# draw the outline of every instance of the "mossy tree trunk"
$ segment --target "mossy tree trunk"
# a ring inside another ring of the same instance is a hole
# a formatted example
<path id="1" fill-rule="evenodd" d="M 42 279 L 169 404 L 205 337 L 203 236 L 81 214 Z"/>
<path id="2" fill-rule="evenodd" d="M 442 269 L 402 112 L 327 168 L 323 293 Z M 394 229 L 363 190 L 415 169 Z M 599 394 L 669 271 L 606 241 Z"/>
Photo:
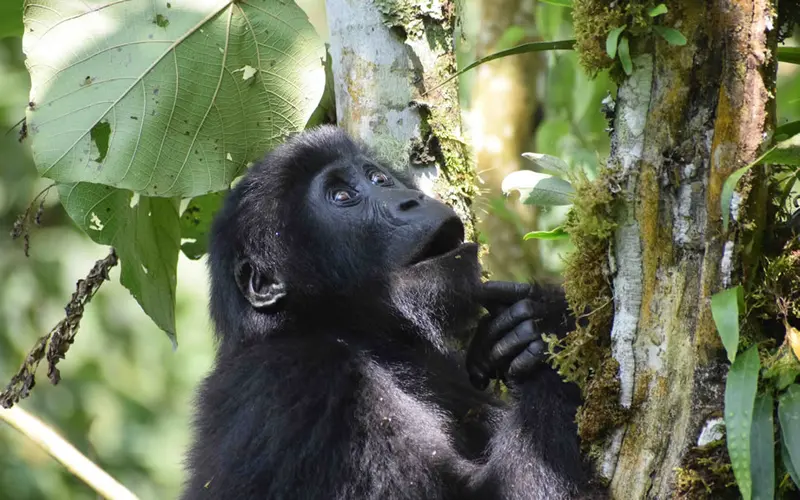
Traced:
<path id="1" fill-rule="evenodd" d="M 462 134 L 457 82 L 452 82 L 427 94 L 455 71 L 454 32 L 457 16 L 455 0 L 422 3 L 412 0 L 326 0 L 338 124 L 374 148 L 379 154 L 398 168 L 405 169 L 410 165 L 412 174 L 423 191 L 438 197 L 452 206 L 465 223 L 467 237 L 474 237 L 474 217 L 470 208 L 475 190 L 474 170 L 468 159 L 466 146 Z"/>
<path id="2" fill-rule="evenodd" d="M 620 404 L 630 410 L 626 424 L 611 430 L 601 448 L 600 471 L 609 479 L 614 498 L 670 498 L 677 493 L 677 476 L 706 424 L 722 416 L 725 366 L 723 350 L 710 311 L 710 295 L 741 281 L 748 270 L 740 250 L 757 251 L 759 234 L 741 228 L 763 227 L 766 186 L 757 169 L 740 183 L 734 203 L 732 231 L 723 231 L 721 215 L 721 191 L 724 181 L 735 170 L 756 159 L 774 128 L 774 99 L 776 68 L 775 5 L 769 0 L 699 2 L 695 0 L 669 1 L 669 12 L 660 23 L 680 30 L 689 41 L 685 46 L 673 46 L 653 36 L 638 36 L 632 46 L 634 73 L 622 80 L 617 97 L 609 172 L 618 191 L 614 214 L 616 225 L 609 253 L 615 312 L 610 336 L 612 355 L 619 364 Z"/>

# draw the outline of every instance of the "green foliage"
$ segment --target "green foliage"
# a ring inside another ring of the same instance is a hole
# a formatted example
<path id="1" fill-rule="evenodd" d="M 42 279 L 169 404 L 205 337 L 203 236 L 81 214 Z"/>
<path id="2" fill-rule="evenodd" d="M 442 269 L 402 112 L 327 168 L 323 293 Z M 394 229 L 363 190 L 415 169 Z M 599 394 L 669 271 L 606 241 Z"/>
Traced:
<path id="1" fill-rule="evenodd" d="M 437 90 L 464 73 L 482 64 L 505 57 L 534 52 L 538 52 L 560 50 L 572 50 L 574 42 L 574 40 L 560 40 L 562 41 L 544 42 L 535 42 L 527 43 L 503 50 L 494 53 L 481 58 L 462 68 L 433 88 L 424 92 L 427 94 Z"/>
<path id="2" fill-rule="evenodd" d="M 531 161 L 540 169 L 546 173 L 561 177 L 568 175 L 570 171 L 570 167 L 565 161 L 558 157 L 539 153 L 526 152 L 522 154 L 523 157 Z"/>
<path id="3" fill-rule="evenodd" d="M 679 31 L 675 29 L 659 25 L 654 25 L 653 30 L 666 41 L 671 45 L 678 46 L 683 46 L 687 44 L 687 40 L 683 34 Z"/>
<path id="4" fill-rule="evenodd" d="M 129 191 L 99 184 L 77 183 L 59 185 L 59 194 L 62 204 L 72 220 L 97 243 L 114 246 L 120 258 L 122 269 L 120 281 L 131 293 L 154 322 L 168 334 L 172 342 L 176 344 L 176 331 L 174 314 L 177 264 L 180 241 L 178 199 L 156 198 L 134 195 Z"/>
<path id="5" fill-rule="evenodd" d="M 504 178 L 501 187 L 504 194 L 508 194 L 512 191 L 519 191 L 524 204 L 551 206 L 556 205 L 570 205 L 575 192 L 570 183 L 562 179 L 550 175 L 526 170 L 513 172 Z"/>
<path id="6" fill-rule="evenodd" d="M 630 53 L 629 44 L 628 38 L 624 35 L 619 42 L 618 51 L 619 59 L 624 71 L 627 75 L 631 75 L 633 71 L 633 65 Z"/>
<path id="7" fill-rule="evenodd" d="M 728 374 L 725 391 L 725 416 L 727 445 L 735 477 L 741 493 L 745 500 L 750 500 L 752 493 L 751 458 L 751 428 L 760 364 L 757 346 L 754 346 L 741 354 L 732 365 Z"/>
<path id="8" fill-rule="evenodd" d="M 610 31 L 606 40 L 606 52 L 611 59 L 615 59 L 617 52 L 617 48 L 619 43 L 619 39 L 621 34 L 627 27 L 627 25 L 622 25 L 622 26 L 615 28 Z"/>
<path id="9" fill-rule="evenodd" d="M 800 134 L 796 134 L 775 144 L 764 152 L 761 156 L 751 163 L 733 172 L 724 182 L 720 198 L 721 208 L 723 220 L 723 228 L 727 231 L 730 215 L 730 206 L 734 191 L 740 179 L 755 165 L 775 163 L 789 165 L 800 165 Z M 789 131 L 794 131 L 795 124 L 787 124 L 786 128 L 782 130 L 782 135 Z"/>
<path id="10" fill-rule="evenodd" d="M 324 85 L 323 47 L 305 16 L 293 2 L 273 0 L 256 5 L 245 2 L 173 2 L 169 8 L 164 4 L 70 0 L 44 0 L 26 9 L 25 49 L 32 80 L 31 102 L 27 117 L 31 147 L 40 175 L 65 183 L 81 181 L 105 184 L 150 196 L 190 197 L 227 188 L 232 179 L 251 161 L 281 142 L 285 134 L 302 129 L 321 98 Z"/>
<path id="11" fill-rule="evenodd" d="M 23 4 L 23 0 L 2 0 L 0 3 L 0 39 L 8 37 L 19 36 L 23 34 L 23 24 L 22 20 Z"/>
<path id="12" fill-rule="evenodd" d="M 755 401 L 751 431 L 751 461 L 752 495 L 753 500 L 774 500 L 775 486 L 775 433 L 773 421 L 774 402 L 771 394 L 759 394 Z"/>
<path id="13" fill-rule="evenodd" d="M 660 15 L 665 14 L 669 11 L 668 10 L 665 4 L 662 3 L 648 10 L 647 13 L 650 17 L 656 17 Z"/>
<path id="14" fill-rule="evenodd" d="M 787 47 L 779 47 L 777 53 L 777 57 L 778 61 L 783 62 L 794 64 L 800 64 L 800 47 Z"/>
<path id="15" fill-rule="evenodd" d="M 572 7 L 572 0 L 540 0 L 540 2 L 544 3 L 558 6 L 563 7 Z"/>
<path id="16" fill-rule="evenodd" d="M 209 234 L 213 217 L 217 210 L 221 208 L 226 192 L 219 192 L 193 198 L 181 216 L 180 221 L 181 239 L 185 241 L 181 245 L 181 249 L 186 256 L 193 260 L 200 259 L 207 251 Z"/>
<path id="17" fill-rule="evenodd" d="M 540 240 L 550 240 L 565 239 L 569 238 L 569 234 L 564 230 L 562 226 L 560 226 L 548 231 L 532 231 L 527 233 L 523 236 L 523 240 L 539 239 Z"/>
<path id="18" fill-rule="evenodd" d="M 727 353 L 728 358 L 731 363 L 735 362 L 739 340 L 739 322 L 740 310 L 739 305 L 743 300 L 743 290 L 741 285 L 733 288 L 721 291 L 711 297 L 711 309 L 713 318 Z"/>
<path id="19" fill-rule="evenodd" d="M 800 430 L 800 384 L 792 384 L 779 398 L 778 414 L 781 427 L 782 439 L 786 457 L 784 460 L 784 465 L 787 469 L 796 485 L 800 488 L 800 464 Z"/>

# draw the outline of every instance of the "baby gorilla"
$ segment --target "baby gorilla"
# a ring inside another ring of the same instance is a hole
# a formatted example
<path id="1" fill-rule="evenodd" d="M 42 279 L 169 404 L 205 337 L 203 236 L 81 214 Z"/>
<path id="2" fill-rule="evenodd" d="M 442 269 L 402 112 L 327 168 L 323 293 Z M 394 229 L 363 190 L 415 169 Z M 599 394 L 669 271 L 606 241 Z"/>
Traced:
<path id="1" fill-rule="evenodd" d="M 573 325 L 560 291 L 513 283 L 481 282 L 476 244 L 464 242 L 463 224 L 449 207 L 428 197 L 386 169 L 337 127 L 323 127 L 293 138 L 255 165 L 232 191 L 214 223 L 210 249 L 211 310 L 219 342 L 215 367 L 200 389 L 194 444 L 188 456 L 189 478 L 182 498 L 325 499 L 570 499 L 587 493 L 574 418 L 580 395 L 542 362 L 546 354 L 541 332 L 566 333 Z M 506 405 L 484 390 L 491 378 L 501 378 L 509 385 L 514 401 Z M 451 347 L 468 341 L 470 348 L 465 357 Z"/>

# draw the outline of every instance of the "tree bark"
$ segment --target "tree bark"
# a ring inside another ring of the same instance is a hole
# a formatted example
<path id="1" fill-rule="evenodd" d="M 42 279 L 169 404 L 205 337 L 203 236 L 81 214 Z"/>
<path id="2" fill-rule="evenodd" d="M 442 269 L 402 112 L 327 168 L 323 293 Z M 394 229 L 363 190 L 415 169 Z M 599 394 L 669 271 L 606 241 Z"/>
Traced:
<path id="1" fill-rule="evenodd" d="M 396 168 L 405 169 L 411 164 L 411 173 L 422 190 L 450 204 L 464 221 L 468 239 L 474 237 L 474 217 L 469 207 L 475 191 L 474 171 L 468 159 L 462 133 L 457 81 L 427 93 L 456 71 L 453 34 L 456 21 L 455 0 L 442 0 L 420 4 L 412 0 L 326 0 L 330 37 L 336 108 L 339 125 L 371 146 Z"/>
<path id="2" fill-rule="evenodd" d="M 519 199 L 505 200 L 501 190 L 502 180 L 509 174 L 522 168 L 521 154 L 529 150 L 532 138 L 535 112 L 537 104 L 537 70 L 544 64 L 539 53 L 529 53 L 497 60 L 478 67 L 473 92 L 470 119 L 481 190 L 478 201 L 481 212 L 487 211 L 489 216 L 479 218 L 479 230 L 490 244 L 490 251 L 482 260 L 495 279 L 527 280 L 541 272 L 538 241 L 521 241 L 526 231 L 535 229 L 536 217 L 535 207 L 522 204 Z M 535 0 L 483 0 L 481 4 L 478 36 L 476 46 L 476 57 L 482 57 L 498 50 L 498 44 L 507 30 L 513 26 L 522 28 L 535 26 L 534 12 Z M 492 207 L 504 203 L 509 216 L 492 211 Z M 516 43 L 535 41 L 530 35 Z"/>
<path id="3" fill-rule="evenodd" d="M 606 440 L 599 470 L 609 479 L 614 498 L 671 498 L 676 490 L 676 471 L 685 464 L 686 454 L 696 444 L 704 426 L 722 416 L 725 370 L 720 342 L 710 312 L 710 295 L 739 281 L 744 268 L 738 250 L 743 237 L 737 229 L 727 233 L 722 229 L 720 199 L 723 182 L 733 171 L 755 160 L 774 128 L 774 99 L 776 68 L 775 7 L 770 0 L 696 2 L 692 0 L 671 2 L 662 25 L 678 28 L 689 40 L 685 47 L 670 46 L 662 39 L 649 38 L 634 45 L 634 71 L 619 87 L 609 163 L 620 189 L 615 233 L 610 252 L 615 311 L 611 335 L 613 356 L 619 364 L 620 404 L 631 409 L 630 419 Z M 757 221 L 764 213 L 764 183 L 755 175 L 744 179 L 734 199 L 740 209 L 731 211 L 733 219 Z"/>

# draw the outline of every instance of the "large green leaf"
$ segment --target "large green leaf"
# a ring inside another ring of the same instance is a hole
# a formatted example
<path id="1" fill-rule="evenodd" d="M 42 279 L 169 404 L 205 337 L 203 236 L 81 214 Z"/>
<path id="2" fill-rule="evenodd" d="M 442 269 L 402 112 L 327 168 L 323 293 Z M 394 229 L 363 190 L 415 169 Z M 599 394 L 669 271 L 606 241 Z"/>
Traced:
<path id="1" fill-rule="evenodd" d="M 773 397 L 769 394 L 759 394 L 756 398 L 751 429 L 751 459 L 752 495 L 753 500 L 773 500 L 775 487 L 775 434 L 773 418 L 774 404 Z"/>
<path id="2" fill-rule="evenodd" d="M 77 183 L 59 185 L 59 196 L 66 211 L 82 230 L 98 243 L 115 246 L 121 261 L 121 282 L 131 293 L 154 322 L 169 335 L 174 344 L 176 337 L 174 308 L 175 304 L 176 271 L 180 240 L 180 229 L 178 211 L 178 198 L 153 198 L 135 195 L 130 191 L 98 184 Z"/>
<path id="3" fill-rule="evenodd" d="M 105 184 L 150 196 L 190 197 L 224 189 L 245 166 L 282 141 L 286 134 L 302 129 L 320 100 L 324 86 L 324 48 L 303 12 L 291 0 L 173 0 L 167 2 L 96 0 L 40 0 L 26 4 L 24 46 L 32 82 L 31 102 L 26 119 L 38 172 L 61 183 L 84 181 Z"/>
<path id="4" fill-rule="evenodd" d="M 793 384 L 787 388 L 785 392 L 779 396 L 779 405 L 778 412 L 783 445 L 786 449 L 786 454 L 791 464 L 784 460 L 786 467 L 793 467 L 789 471 L 797 486 L 800 487 L 798 480 L 800 477 L 800 384 Z"/>
<path id="5" fill-rule="evenodd" d="M 757 346 L 753 346 L 737 357 L 728 374 L 725 391 L 725 417 L 727 445 L 735 478 L 744 499 L 750 500 L 752 492 L 751 459 L 751 429 L 760 363 Z"/>
<path id="6" fill-rule="evenodd" d="M 777 59 L 781 62 L 786 62 L 794 64 L 800 64 L 800 47 L 779 47 L 777 53 Z"/>

